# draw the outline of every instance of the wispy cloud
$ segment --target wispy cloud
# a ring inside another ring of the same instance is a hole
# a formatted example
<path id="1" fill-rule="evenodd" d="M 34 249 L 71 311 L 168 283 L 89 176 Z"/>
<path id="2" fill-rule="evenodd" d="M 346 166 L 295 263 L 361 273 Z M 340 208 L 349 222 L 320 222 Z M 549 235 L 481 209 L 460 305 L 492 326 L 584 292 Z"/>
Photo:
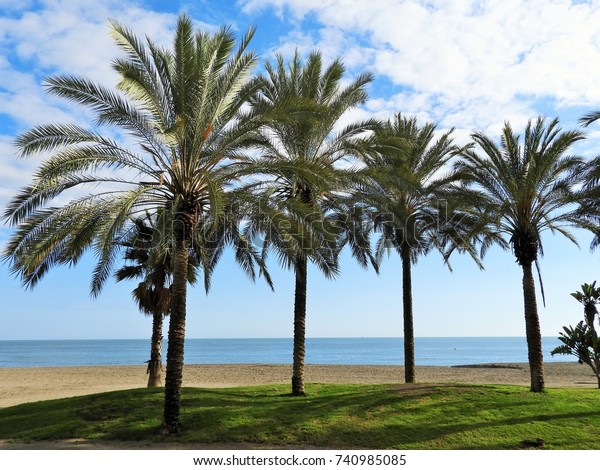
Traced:
<path id="1" fill-rule="evenodd" d="M 15 135 L 35 125 L 50 122 L 75 122 L 85 125 L 92 125 L 91 115 L 82 108 L 46 94 L 43 87 L 43 80 L 46 76 L 60 74 L 83 76 L 109 87 L 114 87 L 116 78 L 110 63 L 120 52 L 109 35 L 108 18 L 121 22 L 142 37 L 146 34 L 159 44 L 169 44 L 172 40 L 172 33 L 177 14 L 161 13 L 141 8 L 134 3 L 111 0 L 100 2 L 83 2 L 79 0 L 46 0 L 29 9 L 26 2 L 20 3 L 21 8 L 4 8 L 5 1 L 1 0 L 3 14 L 0 19 L 0 208 L 4 208 L 16 190 L 29 182 L 34 169 L 39 163 L 39 159 L 15 160 L 16 149 L 11 145 Z"/>
<path id="2" fill-rule="evenodd" d="M 501 2 L 453 1 L 347 0 L 243 0 L 244 11 L 255 12 L 271 8 L 277 9 L 282 17 L 293 17 L 299 31 L 306 29 L 307 23 L 316 20 L 318 31 L 312 30 L 313 46 L 347 57 L 349 65 L 368 66 L 391 82 L 391 93 L 378 97 L 372 107 L 396 109 L 416 114 L 422 114 L 445 125 L 495 130 L 508 118 L 517 124 L 548 110 L 558 114 L 564 107 L 600 107 L 600 88 L 595 84 L 600 74 L 600 4 L 596 2 L 572 2 L 561 0 L 513 0 Z M 292 32 L 284 41 L 297 39 L 298 32 Z M 545 103 L 545 110 L 539 107 L 540 99 Z M 289 48 L 290 44 L 283 42 L 281 48 Z"/>
<path id="3" fill-rule="evenodd" d="M 565 126 L 575 125 L 576 117 L 585 111 L 600 108 L 600 88 L 597 83 L 600 72 L 600 3 L 559 0 L 509 0 L 501 2 L 422 0 L 240 0 L 236 23 L 244 30 L 244 19 L 260 20 L 262 13 L 276 13 L 287 31 L 282 37 L 271 37 L 270 52 L 278 51 L 289 58 L 297 48 L 303 54 L 319 48 L 327 62 L 341 56 L 352 74 L 371 69 L 378 77 L 371 89 L 371 98 L 364 108 L 353 112 L 349 117 L 386 116 L 398 111 L 439 123 L 440 128 L 457 127 L 457 135 L 467 136 L 472 128 L 497 133 L 507 118 L 517 128 L 539 114 L 570 116 Z M 42 88 L 43 77 L 54 74 L 83 75 L 110 87 L 116 82 L 110 63 L 119 52 L 108 34 L 108 18 L 116 19 L 142 35 L 147 35 L 158 43 L 170 44 L 177 14 L 144 9 L 139 2 L 110 0 L 89 3 L 78 0 L 45 0 L 37 2 L 19 2 L 0 0 L 0 160 L 0 207 L 6 206 L 6 197 L 30 177 L 33 164 L 14 161 L 13 135 L 39 123 L 74 121 L 90 125 L 90 116 L 80 108 L 47 95 Z M 214 25 L 202 23 L 204 28 L 215 29 Z M 593 140 L 586 148 L 593 149 L 597 137 Z"/>

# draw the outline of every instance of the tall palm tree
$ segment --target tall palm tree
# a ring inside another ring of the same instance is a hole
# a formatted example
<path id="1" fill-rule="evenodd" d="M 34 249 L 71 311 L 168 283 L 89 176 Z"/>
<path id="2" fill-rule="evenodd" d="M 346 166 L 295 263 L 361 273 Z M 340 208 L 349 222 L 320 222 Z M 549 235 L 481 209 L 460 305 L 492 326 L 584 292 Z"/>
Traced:
<path id="1" fill-rule="evenodd" d="M 400 257 L 402 265 L 402 285 L 405 381 L 412 384 L 415 380 L 415 363 L 411 265 L 434 248 L 444 252 L 444 239 L 441 225 L 447 215 L 439 213 L 448 207 L 440 204 L 447 199 L 448 188 L 453 184 L 455 177 L 444 168 L 459 149 L 453 142 L 450 131 L 436 136 L 436 126 L 431 123 L 419 125 L 416 118 L 408 118 L 399 113 L 379 127 L 366 141 L 366 152 L 362 155 L 366 166 L 361 171 L 362 180 L 357 187 L 357 202 L 370 212 L 374 231 L 380 233 L 376 246 L 375 254 L 376 264 L 380 264 L 384 253 L 394 249 Z"/>
<path id="2" fill-rule="evenodd" d="M 320 52 L 311 53 L 304 62 L 297 52 L 287 64 L 282 56 L 277 56 L 276 61 L 265 63 L 266 74 L 256 79 L 259 91 L 251 100 L 253 112 L 271 117 L 261 129 L 257 142 L 259 154 L 254 160 L 251 169 L 256 178 L 249 186 L 257 203 L 251 209 L 251 222 L 247 230 L 248 236 L 255 236 L 260 230 L 264 235 L 264 253 L 274 248 L 282 265 L 295 271 L 293 368 L 292 381 L 292 395 L 304 395 L 305 332 L 306 328 L 307 275 L 308 260 L 314 262 L 327 277 L 337 275 L 338 230 L 335 219 L 330 213 L 335 203 L 335 193 L 343 190 L 350 172 L 341 170 L 338 162 L 352 151 L 353 139 L 374 126 L 372 121 L 353 123 L 341 128 L 340 121 L 346 112 L 364 102 L 367 97 L 365 87 L 372 79 L 371 74 L 364 74 L 344 85 L 344 67 L 339 59 L 324 67 Z"/>
<path id="3" fill-rule="evenodd" d="M 99 257 L 92 279 L 92 293 L 97 295 L 119 255 L 119 241 L 129 229 L 129 221 L 141 213 L 163 210 L 170 214 L 173 263 L 163 426 L 163 433 L 181 432 L 180 409 L 186 314 L 187 274 L 192 239 L 199 238 L 202 251 L 195 254 L 201 262 L 207 287 L 213 259 L 220 251 L 209 233 L 235 227 L 236 218 L 227 218 L 227 209 L 234 206 L 227 190 L 237 178 L 231 162 L 241 158 L 240 151 L 255 123 L 244 116 L 242 109 L 253 89 L 246 85 L 257 58 L 247 49 L 254 31 L 249 31 L 237 44 L 233 31 L 224 28 L 212 34 L 194 30 L 192 20 L 183 14 L 178 20 L 172 49 L 161 48 L 148 39 L 144 42 L 122 25 L 112 22 L 112 36 L 125 55 L 113 62 L 121 80 L 116 92 L 84 78 L 61 76 L 48 79 L 45 86 L 50 93 L 87 107 L 95 114 L 97 125 L 112 125 L 129 136 L 130 148 L 102 134 L 102 130 L 90 130 L 74 124 L 49 124 L 36 127 L 20 136 L 16 141 L 22 157 L 48 152 L 50 156 L 37 170 L 32 184 L 22 189 L 7 208 L 5 216 L 17 228 L 5 252 L 26 285 L 33 286 L 53 265 L 76 262 L 89 247 Z M 253 260 L 260 262 L 258 255 L 242 237 L 230 233 L 221 240 L 236 241 L 237 259 L 250 276 L 255 276 Z M 69 193 L 74 199 L 57 207 L 48 204 L 59 196 L 66 198 Z M 81 195 L 90 185 L 95 192 Z"/>
<path id="4" fill-rule="evenodd" d="M 500 145 L 479 131 L 472 135 L 475 146 L 463 152 L 461 160 L 456 165 L 465 186 L 473 189 L 462 194 L 471 205 L 473 212 L 489 231 L 483 239 L 483 251 L 495 242 L 505 249 L 510 247 L 523 272 L 522 280 L 527 343 L 531 380 L 531 391 L 540 392 L 544 390 L 544 379 L 542 345 L 533 269 L 543 252 L 541 235 L 546 230 L 561 234 L 576 244 L 576 239 L 568 228 L 575 226 L 587 227 L 588 223 L 577 210 L 578 190 L 582 173 L 583 159 L 567 154 L 574 143 L 584 138 L 580 131 L 562 131 L 556 118 L 547 124 L 545 119 L 539 118 L 534 122 L 529 122 L 526 127 L 524 138 L 514 132 L 507 121 L 504 126 Z"/>

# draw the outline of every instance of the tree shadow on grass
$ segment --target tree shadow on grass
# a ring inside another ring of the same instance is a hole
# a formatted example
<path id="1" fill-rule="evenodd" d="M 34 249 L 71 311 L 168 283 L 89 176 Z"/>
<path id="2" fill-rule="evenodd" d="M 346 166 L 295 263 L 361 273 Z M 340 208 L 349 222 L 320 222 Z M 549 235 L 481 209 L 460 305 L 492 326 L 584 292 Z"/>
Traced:
<path id="1" fill-rule="evenodd" d="M 598 419 L 600 412 L 560 412 L 556 410 L 542 411 L 544 397 L 535 397 L 524 389 L 513 389 L 479 386 L 428 386 L 387 388 L 362 386 L 355 389 L 322 395 L 318 390 L 309 390 L 308 396 L 303 398 L 275 395 L 256 396 L 254 404 L 219 403 L 218 408 L 204 411 L 201 415 L 188 417 L 195 429 L 204 426 L 205 439 L 221 440 L 225 438 L 255 442 L 269 442 L 280 445 L 284 444 L 323 445 L 339 448 L 487 448 L 490 444 L 483 444 L 491 439 L 496 448 L 520 448 L 523 440 L 538 438 L 545 431 L 539 427 L 547 422 L 562 427 L 584 420 L 593 421 Z M 473 434 L 472 442 L 454 438 Z M 557 442 L 563 446 L 573 440 Z M 228 391 L 217 392 L 227 397 Z M 551 446 L 553 439 L 546 439 Z"/>
<path id="2" fill-rule="evenodd" d="M 168 438 L 167 442 L 232 443 L 255 443 L 264 446 L 309 446 L 333 448 L 418 448 L 422 449 L 485 448 L 512 449 L 521 447 L 524 440 L 543 439 L 548 447 L 571 448 L 583 445 L 600 447 L 600 413 L 591 394 L 586 400 L 570 400 L 568 392 L 553 394 L 530 394 L 525 388 L 501 386 L 419 385 L 335 385 L 309 384 L 306 397 L 291 397 L 285 386 L 221 389 L 183 388 L 182 393 L 182 417 L 184 432 L 181 436 Z M 162 419 L 163 390 L 138 389 L 23 405 L 0 410 L 0 439 L 34 440 L 75 438 L 130 441 L 143 440 L 164 441 L 157 435 Z"/>

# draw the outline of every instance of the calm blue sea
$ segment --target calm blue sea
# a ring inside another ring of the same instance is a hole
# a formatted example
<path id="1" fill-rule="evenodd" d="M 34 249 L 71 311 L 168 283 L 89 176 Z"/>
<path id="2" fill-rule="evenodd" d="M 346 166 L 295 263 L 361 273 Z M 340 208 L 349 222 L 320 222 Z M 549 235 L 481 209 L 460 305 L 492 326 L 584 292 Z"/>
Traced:
<path id="1" fill-rule="evenodd" d="M 150 340 L 32 340 L 16 341 L 0 341 L 0 367 L 34 367 L 143 364 L 149 357 Z M 527 362 L 526 339 L 517 337 L 491 337 L 481 338 L 470 337 L 466 338 L 416 338 L 416 365 L 431 365 L 444 366 L 489 363 Z M 292 348 L 292 339 L 187 339 L 185 349 L 185 363 L 191 364 L 244 363 L 291 364 Z M 308 338 L 307 343 L 307 363 L 320 364 L 376 365 L 403 365 L 403 338 Z M 543 339 L 545 361 L 575 361 L 571 356 L 551 356 L 550 351 L 560 343 L 557 338 L 547 337 Z"/>

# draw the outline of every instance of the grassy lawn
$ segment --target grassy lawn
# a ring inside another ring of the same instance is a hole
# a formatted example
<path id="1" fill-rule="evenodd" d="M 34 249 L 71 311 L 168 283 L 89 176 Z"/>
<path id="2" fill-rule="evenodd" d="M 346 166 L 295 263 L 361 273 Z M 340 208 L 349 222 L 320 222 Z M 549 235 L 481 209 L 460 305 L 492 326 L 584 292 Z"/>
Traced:
<path id="1" fill-rule="evenodd" d="M 316 446 L 328 448 L 426 449 L 519 449 L 527 447 L 526 441 L 543 440 L 545 449 L 600 449 L 600 389 L 552 389 L 542 394 L 533 394 L 523 387 L 503 386 L 417 385 L 335 385 L 313 384 L 307 387 L 308 397 L 298 398 L 288 395 L 289 385 L 218 389 L 183 389 L 182 412 L 185 432 L 175 440 L 179 442 L 227 443 L 249 442 L 267 445 Z M 161 441 L 158 431 L 161 421 L 163 394 L 161 389 L 137 389 L 27 404 L 0 409 L 0 439 L 23 441 L 70 439 L 74 438 L 131 441 Z"/>

